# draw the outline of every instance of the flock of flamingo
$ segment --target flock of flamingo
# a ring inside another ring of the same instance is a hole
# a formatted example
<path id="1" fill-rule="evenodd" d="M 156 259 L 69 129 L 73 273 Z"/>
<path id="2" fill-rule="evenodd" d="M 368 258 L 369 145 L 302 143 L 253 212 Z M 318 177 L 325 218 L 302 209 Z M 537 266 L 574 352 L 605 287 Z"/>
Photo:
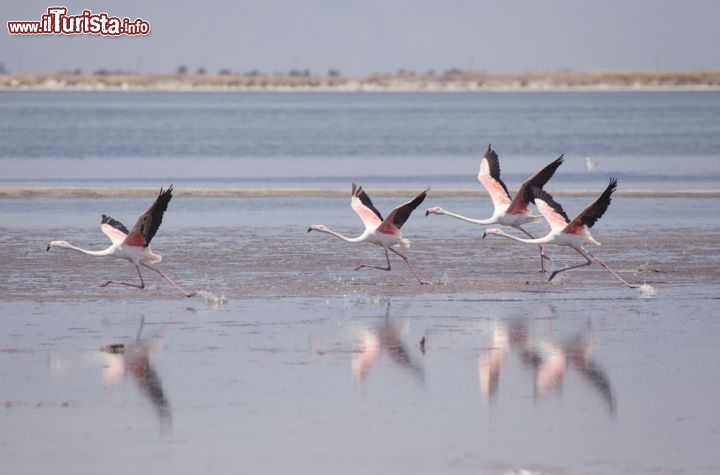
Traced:
<path id="1" fill-rule="evenodd" d="M 612 193 L 617 189 L 617 180 L 613 177 L 598 198 L 587 206 L 571 220 L 557 201 L 544 188 L 564 160 L 563 154 L 522 183 L 513 199 L 500 176 L 500 162 L 496 153 L 489 144 L 487 150 L 481 159 L 478 180 L 488 193 L 494 205 L 494 214 L 486 219 L 473 219 L 435 207 L 427 208 L 425 215 L 445 215 L 475 224 L 484 225 L 497 224 L 517 229 L 528 237 L 524 238 L 509 234 L 497 228 L 487 228 L 482 237 L 492 235 L 505 237 L 521 243 L 539 246 L 540 254 L 541 272 L 546 273 L 545 260 L 549 259 L 544 250 L 546 244 L 571 247 L 584 258 L 585 262 L 553 271 L 548 278 L 550 282 L 558 273 L 592 264 L 593 260 L 608 271 L 627 287 L 650 292 L 652 288 L 646 284 L 641 285 L 628 282 L 597 257 L 585 249 L 586 244 L 599 245 L 589 231 L 608 209 Z M 161 189 L 156 201 L 139 218 L 131 230 L 110 216 L 102 215 L 101 230 L 112 242 L 107 249 L 96 251 L 83 249 L 64 241 L 50 241 L 47 251 L 53 248 L 67 249 L 93 256 L 110 256 L 129 261 L 137 270 L 140 282 L 134 283 L 108 279 L 99 285 L 117 284 L 143 289 L 145 285 L 140 266 L 156 272 L 187 298 L 197 294 L 185 291 L 160 270 L 150 265 L 159 263 L 162 257 L 151 250 L 149 246 L 159 227 L 172 195 L 172 185 L 166 190 Z M 358 237 L 347 237 L 322 225 L 312 225 L 306 230 L 330 234 L 350 243 L 368 242 L 382 247 L 385 252 L 387 267 L 361 263 L 355 270 L 370 268 L 391 271 L 389 251 L 401 257 L 420 284 L 425 285 L 430 283 L 421 279 L 407 257 L 395 248 L 400 247 L 407 248 L 411 243 L 402 236 L 401 229 L 413 211 L 423 203 L 430 188 L 424 190 L 411 200 L 395 207 L 384 219 L 362 187 L 352 183 L 351 206 L 363 222 L 365 229 Z M 540 221 L 544 218 L 550 229 L 545 236 L 536 238 L 522 227 L 526 224 Z M 541 215 L 531 214 L 529 204 L 534 204 Z"/>

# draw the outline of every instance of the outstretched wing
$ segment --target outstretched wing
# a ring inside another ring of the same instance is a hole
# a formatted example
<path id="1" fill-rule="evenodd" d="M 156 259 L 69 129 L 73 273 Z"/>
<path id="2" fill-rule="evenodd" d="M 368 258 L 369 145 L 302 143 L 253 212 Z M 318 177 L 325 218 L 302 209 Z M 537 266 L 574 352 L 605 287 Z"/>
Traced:
<path id="1" fill-rule="evenodd" d="M 489 144 L 487 150 L 480 163 L 480 169 L 478 175 L 478 181 L 482 184 L 489 194 L 493 202 L 495 208 L 509 205 L 512 201 L 510 195 L 506 186 L 500 178 L 500 168 L 498 156 Z"/>
<path id="2" fill-rule="evenodd" d="M 611 196 L 617 187 L 617 178 L 611 178 L 608 185 L 599 198 L 580 212 L 568 225 L 568 231 L 580 227 L 591 228 L 597 220 L 601 218 L 608 208 L 611 201 Z"/>
<path id="3" fill-rule="evenodd" d="M 383 219 L 381 214 L 374 206 L 371 200 L 362 187 L 353 183 L 352 188 L 351 207 L 359 216 L 367 229 L 374 229 L 379 226 Z"/>
<path id="4" fill-rule="evenodd" d="M 570 220 L 560 204 L 556 202 L 550 194 L 543 190 L 533 185 L 530 189 L 530 196 L 540 212 L 553 230 L 559 228 L 564 229 Z"/>
<path id="5" fill-rule="evenodd" d="M 563 163 L 564 159 L 564 154 L 552 162 L 523 182 L 518 190 L 516 195 L 507 211 L 510 214 L 525 214 L 528 210 L 528 203 L 532 201 L 532 197 L 530 191 L 530 187 L 535 187 L 542 189 L 544 186 L 554 174 L 559 166 Z"/>
<path id="6" fill-rule="evenodd" d="M 394 228 L 399 229 L 401 228 L 410 216 L 413 211 L 423 202 L 430 188 L 428 187 L 413 199 L 405 203 L 394 208 L 385 219 L 380 229 L 380 231 L 388 233 L 391 231 L 387 228 L 391 223 Z"/>
<path id="7" fill-rule="evenodd" d="M 109 237 L 113 244 L 118 244 L 123 242 L 126 238 L 129 232 L 123 224 L 109 216 L 103 214 L 101 221 L 101 229 L 104 234 Z"/>
<path id="8" fill-rule="evenodd" d="M 128 245 L 147 247 L 156 233 L 162 221 L 163 216 L 172 197 L 172 185 L 166 190 L 161 189 L 157 199 L 143 215 L 141 215 L 125 240 Z"/>

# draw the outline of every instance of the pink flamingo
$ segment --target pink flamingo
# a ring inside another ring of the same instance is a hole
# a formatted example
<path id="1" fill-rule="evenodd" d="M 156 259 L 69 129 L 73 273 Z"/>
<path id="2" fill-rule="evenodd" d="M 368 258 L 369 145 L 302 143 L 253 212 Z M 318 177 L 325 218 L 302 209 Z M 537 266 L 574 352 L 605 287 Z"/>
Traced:
<path id="1" fill-rule="evenodd" d="M 503 324 L 496 321 L 493 335 L 491 347 L 478 357 L 478 374 L 481 393 L 488 404 L 498 389 L 501 369 L 510 347 L 510 340 L 507 327 Z"/>
<path id="2" fill-rule="evenodd" d="M 590 265 L 593 259 L 610 272 L 624 284 L 631 288 L 643 288 L 643 286 L 629 283 L 598 258 L 584 248 L 584 244 L 601 245 L 590 235 L 590 228 L 603 216 L 611 201 L 611 196 L 617 186 L 617 178 L 611 178 L 607 187 L 600 197 L 584 209 L 570 222 L 561 205 L 554 200 L 550 194 L 536 187 L 530 189 L 531 196 L 539 211 L 545 218 L 550 226 L 550 232 L 544 237 L 533 239 L 519 238 L 505 233 L 499 229 L 493 228 L 485 230 L 483 238 L 488 234 L 506 237 L 522 243 L 533 244 L 552 244 L 571 247 L 587 260 L 586 262 L 552 272 L 548 280 L 549 282 L 559 273 L 576 268 Z"/>
<path id="3" fill-rule="evenodd" d="M 347 237 L 322 225 L 311 225 L 307 232 L 316 231 L 330 234 L 350 243 L 368 242 L 383 247 L 387 261 L 387 267 L 364 264 L 360 264 L 355 270 L 366 268 L 373 268 L 387 271 L 391 271 L 388 249 L 403 259 L 420 284 L 428 284 L 428 282 L 421 280 L 406 256 L 393 248 L 398 245 L 408 249 L 411 242 L 402 237 L 400 229 L 407 220 L 412 212 L 423 202 L 429 189 L 429 187 L 419 194 L 412 200 L 396 207 L 383 219 L 382 215 L 374 206 L 370 198 L 362 188 L 353 183 L 351 195 L 351 207 L 359 215 L 365 226 L 365 231 L 357 237 Z"/>
<path id="4" fill-rule="evenodd" d="M 63 241 L 51 241 L 47 247 L 47 251 L 55 247 L 74 251 L 93 256 L 111 256 L 129 261 L 136 267 L 140 280 L 140 284 L 111 280 L 107 280 L 100 284 L 101 288 L 110 284 L 118 284 L 143 289 L 145 285 L 140 269 L 140 265 L 156 272 L 165 279 L 175 288 L 187 297 L 195 296 L 195 292 L 189 293 L 182 289 L 176 284 L 163 272 L 149 265 L 160 262 L 163 258 L 151 250 L 149 244 L 156 233 L 162 221 L 163 215 L 172 197 L 172 185 L 166 190 L 161 189 L 157 199 L 144 214 L 140 216 L 130 232 L 123 224 L 109 216 L 102 215 L 101 230 L 113 242 L 107 249 L 96 251 L 83 249 Z"/>
<path id="5" fill-rule="evenodd" d="M 480 225 L 497 224 L 513 227 L 521 231 L 531 239 L 535 238 L 521 226 L 525 224 L 540 221 L 543 217 L 531 214 L 527 204 L 532 200 L 528 193 L 531 186 L 542 188 L 549 180 L 564 160 L 563 154 L 555 160 L 523 182 L 513 199 L 504 183 L 500 177 L 500 168 L 498 156 L 489 144 L 487 150 L 481 161 L 478 179 L 489 194 L 494 206 L 494 214 L 488 219 L 474 219 L 450 212 L 438 207 L 432 207 L 427 210 L 425 215 L 434 214 L 440 215 L 444 214 L 461 220 Z M 545 255 L 543 245 L 540 245 L 541 267 L 541 272 L 545 273 L 544 260 L 549 258 Z"/>

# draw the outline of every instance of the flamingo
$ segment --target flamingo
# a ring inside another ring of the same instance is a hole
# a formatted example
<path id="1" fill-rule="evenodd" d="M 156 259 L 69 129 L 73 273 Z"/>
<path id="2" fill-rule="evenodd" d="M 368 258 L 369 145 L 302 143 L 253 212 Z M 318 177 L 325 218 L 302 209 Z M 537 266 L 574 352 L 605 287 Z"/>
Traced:
<path id="1" fill-rule="evenodd" d="M 501 369 L 510 347 L 510 340 L 508 330 L 504 324 L 496 321 L 493 334 L 491 347 L 478 357 L 478 375 L 481 393 L 485 400 L 489 403 L 498 389 Z"/>
<path id="2" fill-rule="evenodd" d="M 361 348 L 352 357 L 352 368 L 353 380 L 360 382 L 364 380 L 383 351 L 390 355 L 391 359 L 402 368 L 406 369 L 413 373 L 420 381 L 424 380 L 424 373 L 422 367 L 415 363 L 401 338 L 401 332 L 397 325 L 390 322 L 390 302 L 388 301 L 386 309 L 385 319 L 383 323 L 377 325 L 373 328 L 367 328 L 363 330 L 363 340 Z"/>
<path id="3" fill-rule="evenodd" d="M 410 241 L 402 237 L 400 229 L 412 213 L 424 200 L 430 187 L 427 188 L 410 201 L 396 207 L 383 219 L 381 213 L 376 209 L 367 193 L 359 186 L 353 182 L 351 196 L 351 207 L 359 215 L 365 226 L 365 231 L 357 237 L 347 237 L 322 225 L 311 225 L 306 232 L 316 231 L 330 234 L 350 243 L 368 242 L 383 247 L 387 261 L 387 267 L 383 267 L 361 263 L 355 270 L 359 270 L 363 268 L 373 268 L 387 271 L 391 271 L 388 249 L 403 259 L 420 284 L 430 284 L 428 282 L 421 280 L 407 257 L 396 250 L 393 246 L 400 246 L 406 248 L 410 247 Z"/>
<path id="4" fill-rule="evenodd" d="M 562 344 L 563 350 L 567 358 L 580 373 L 580 374 L 586 378 L 599 393 L 608 406 L 611 413 L 615 412 L 616 403 L 609 377 L 598 362 L 595 361 L 592 356 L 592 340 L 590 332 L 587 330 L 584 334 L 580 334 L 567 341 Z"/>
<path id="5" fill-rule="evenodd" d="M 557 274 L 572 269 L 592 264 L 591 257 L 629 288 L 642 288 L 642 286 L 629 283 L 598 258 L 584 248 L 584 244 L 601 245 L 590 235 L 590 229 L 605 213 L 611 201 L 611 196 L 617 187 L 617 178 L 611 178 L 609 184 L 599 198 L 585 208 L 572 220 L 571 222 L 560 204 L 555 201 L 549 193 L 536 187 L 530 189 L 531 196 L 539 211 L 545 218 L 550 226 L 550 232 L 544 237 L 533 239 L 519 238 L 505 233 L 501 230 L 496 228 L 487 229 L 483 235 L 483 239 L 488 234 L 506 237 L 522 243 L 533 244 L 552 244 L 571 247 L 584 257 L 586 262 L 553 271 L 547 281 L 551 281 Z"/>
<path id="6" fill-rule="evenodd" d="M 487 150 L 481 161 L 478 180 L 485 188 L 489 194 L 494 206 L 494 214 L 488 219 L 474 219 L 450 212 L 438 207 L 427 208 L 425 215 L 435 214 L 440 215 L 444 214 L 461 220 L 480 225 L 499 224 L 516 228 L 532 239 L 535 238 L 521 226 L 525 224 L 540 221 L 543 217 L 530 214 L 528 206 L 530 199 L 529 188 L 533 186 L 541 188 L 547 183 L 564 160 L 564 154 L 523 182 L 513 199 L 504 183 L 500 177 L 500 168 L 498 156 L 489 144 Z M 545 274 L 544 259 L 548 258 L 544 252 L 544 248 L 540 244 L 541 272 Z"/>
<path id="7" fill-rule="evenodd" d="M 47 252 L 52 248 L 67 249 L 92 256 L 111 256 L 129 261 L 136 267 L 140 280 L 140 284 L 111 280 L 107 280 L 99 285 L 104 287 L 110 284 L 116 284 L 143 289 L 145 285 L 140 269 L 141 265 L 157 273 L 165 279 L 176 289 L 187 297 L 195 296 L 195 292 L 187 292 L 181 288 L 162 271 L 149 265 L 158 263 L 163 259 L 160 255 L 153 253 L 149 246 L 161 223 L 163 215 L 172 197 L 172 185 L 166 190 L 161 189 L 157 199 L 146 212 L 140 216 L 130 232 L 123 224 L 107 215 L 102 214 L 101 225 L 101 230 L 113 242 L 107 249 L 95 251 L 83 249 L 64 241 L 51 241 L 46 248 Z"/>
<path id="8" fill-rule="evenodd" d="M 150 399 L 158 412 L 161 422 L 170 424 L 171 420 L 171 412 L 169 403 L 160 378 L 157 372 L 151 364 L 150 357 L 159 347 L 159 336 L 152 338 L 140 338 L 145 321 L 142 317 L 135 341 L 127 345 L 119 344 L 112 344 L 101 348 L 105 358 L 105 363 L 102 370 L 104 387 L 109 388 L 121 383 L 128 372 L 134 377 L 142 393 Z"/>

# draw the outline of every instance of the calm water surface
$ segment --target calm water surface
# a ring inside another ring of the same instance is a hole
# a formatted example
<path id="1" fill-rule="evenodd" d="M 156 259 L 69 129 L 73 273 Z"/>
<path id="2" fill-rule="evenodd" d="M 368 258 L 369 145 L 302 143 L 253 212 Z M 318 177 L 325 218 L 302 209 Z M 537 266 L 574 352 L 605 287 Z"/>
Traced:
<path id="1" fill-rule="evenodd" d="M 619 176 L 621 186 L 648 189 L 717 189 L 720 175 L 720 92 L 401 93 L 224 93 L 0 92 L 0 185 L 133 186 L 172 182 L 179 186 L 224 187 L 262 187 L 273 186 L 343 188 L 353 181 L 380 186 L 415 186 L 474 187 L 478 160 L 489 142 L 499 152 L 506 182 L 517 183 L 564 152 L 567 162 L 553 180 L 553 187 L 600 189 L 607 175 Z M 587 155 L 601 165 L 596 173 L 586 173 L 584 160 Z"/>
<path id="2" fill-rule="evenodd" d="M 285 473 L 520 473 L 521 469 L 554 474 L 714 474 L 720 472 L 720 411 L 717 404 L 720 327 L 716 318 L 720 292 L 720 224 L 707 215 L 720 204 L 713 193 L 699 197 L 618 195 L 592 233 L 604 245 L 594 250 L 629 281 L 653 285 L 658 294 L 649 296 L 624 288 L 598 265 L 564 273 L 550 284 L 538 272 L 537 249 L 481 236 L 483 228 L 422 212 L 436 205 L 479 219 L 491 215 L 490 201 L 482 196 L 458 197 L 431 193 L 402 229 L 413 245 L 408 252 L 420 275 L 434 284 L 420 287 L 398 258 L 390 272 L 352 270 L 361 262 L 383 264 L 383 251 L 370 245 L 356 246 L 305 230 L 320 222 L 348 235 L 359 235 L 362 225 L 344 197 L 303 196 L 295 193 L 266 198 L 176 196 L 152 245 L 164 258 L 160 266 L 185 288 L 203 291 L 203 298 L 184 299 L 157 276 L 146 275 L 147 290 L 97 286 L 104 278 L 137 279 L 127 263 L 45 250 L 49 239 L 63 239 L 94 250 L 108 245 L 98 226 L 102 212 L 130 226 L 151 198 L 2 198 L 0 202 L 0 455 L 3 473 Z M 99 187 L 268 187 L 349 189 L 349 182 L 360 181 L 385 213 L 405 198 L 372 195 L 374 189 L 425 187 L 476 189 L 476 162 L 488 141 L 498 148 L 507 182 L 514 184 L 564 151 L 568 159 L 551 183 L 559 189 L 602 190 L 611 174 L 620 176 L 621 189 L 718 190 L 720 96 L 716 93 L 420 94 L 346 94 L 0 93 L 0 186 Z M 578 263 L 572 251 L 550 248 L 554 268 Z M 561 203 L 571 216 L 588 204 L 588 196 L 564 196 Z M 601 163 L 596 173 L 584 170 L 585 155 Z M 100 350 L 113 344 L 124 344 L 124 354 Z M 541 234 L 542 223 L 528 229 Z"/>

